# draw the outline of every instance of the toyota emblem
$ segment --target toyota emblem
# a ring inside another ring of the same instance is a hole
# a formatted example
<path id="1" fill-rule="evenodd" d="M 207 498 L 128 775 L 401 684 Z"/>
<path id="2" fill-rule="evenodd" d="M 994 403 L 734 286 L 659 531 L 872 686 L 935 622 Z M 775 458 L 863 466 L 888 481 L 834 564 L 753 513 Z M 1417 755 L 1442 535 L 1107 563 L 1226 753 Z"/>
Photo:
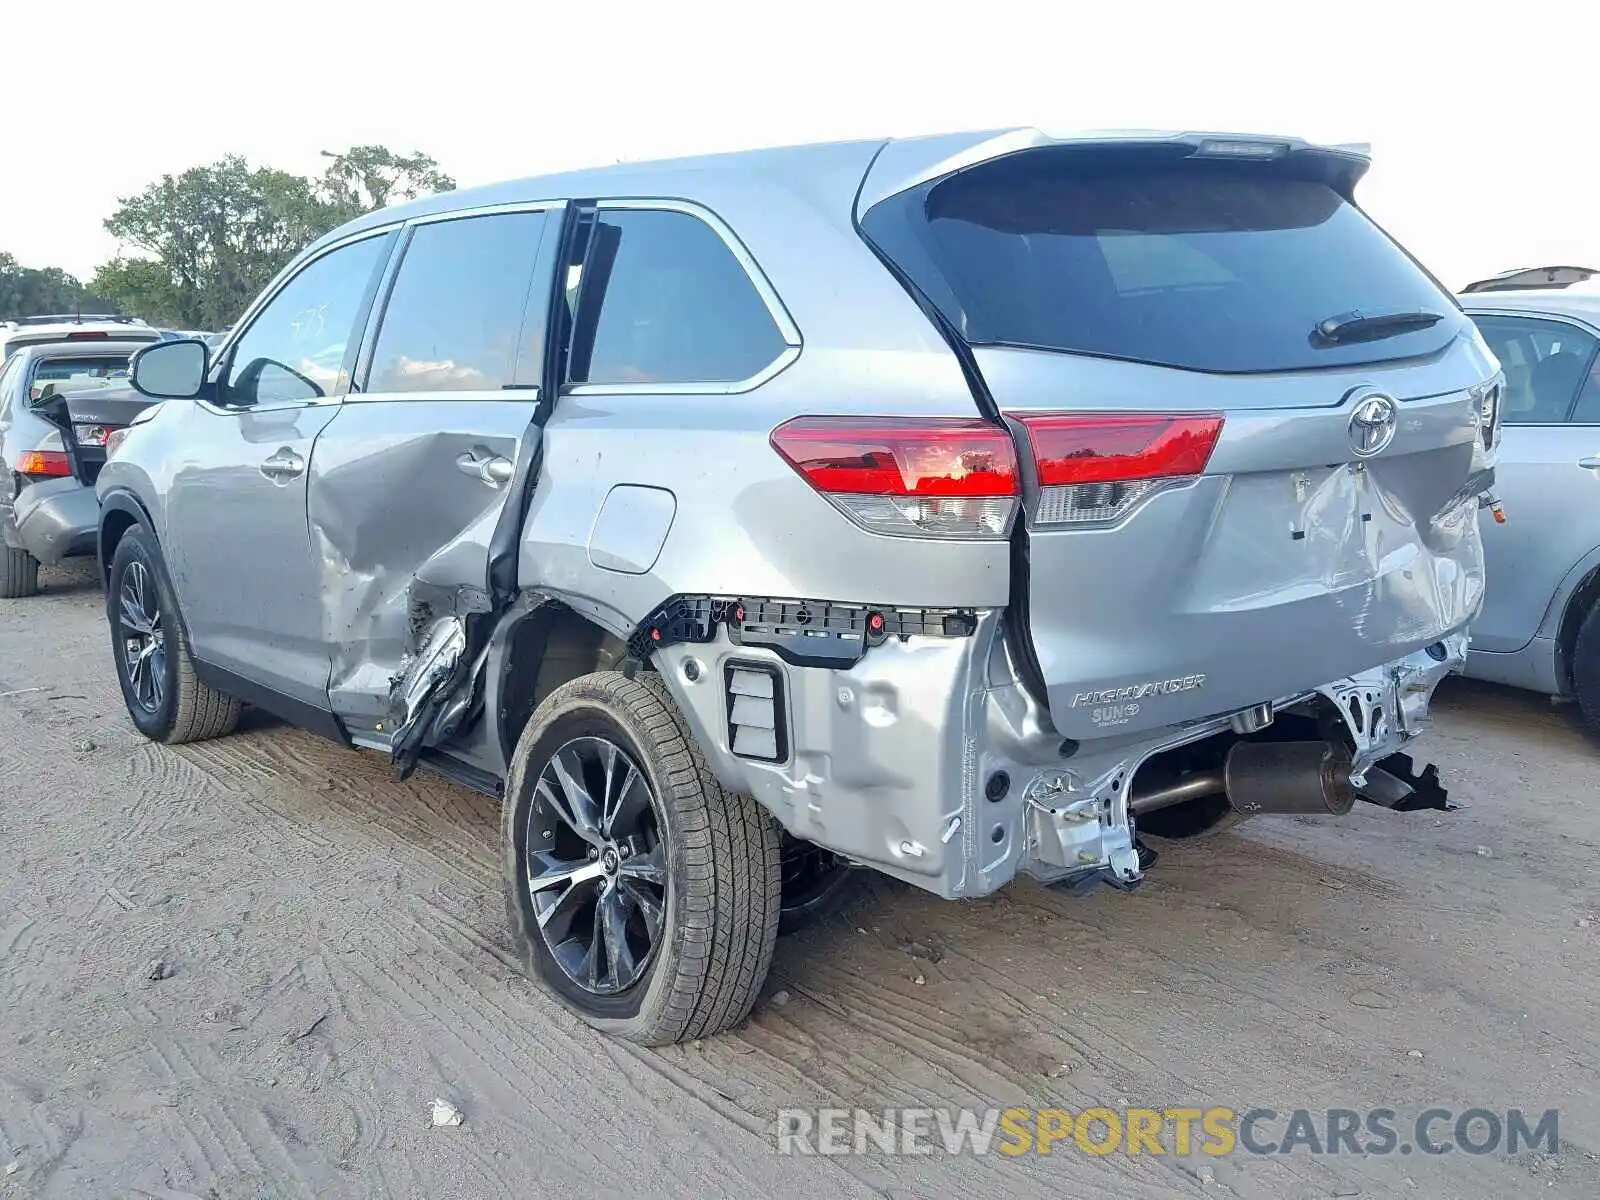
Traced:
<path id="1" fill-rule="evenodd" d="M 1365 396 L 1356 404 L 1348 425 L 1349 440 L 1353 451 L 1358 457 L 1368 457 L 1378 454 L 1390 444 L 1397 430 L 1398 414 L 1395 402 L 1386 395 L 1373 393 Z"/>

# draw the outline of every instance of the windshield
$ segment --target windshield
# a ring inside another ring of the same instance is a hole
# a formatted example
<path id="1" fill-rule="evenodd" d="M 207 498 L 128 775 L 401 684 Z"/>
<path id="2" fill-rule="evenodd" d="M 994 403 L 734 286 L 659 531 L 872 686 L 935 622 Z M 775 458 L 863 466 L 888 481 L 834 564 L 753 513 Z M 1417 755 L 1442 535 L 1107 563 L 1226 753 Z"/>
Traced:
<path id="1" fill-rule="evenodd" d="M 1022 346 L 1134 360 L 1212 372 L 1261 372 L 1370 362 L 1435 353 L 1454 339 L 1465 321 L 1451 298 L 1355 206 L 1321 178 L 1283 162 L 1233 162 L 1075 149 L 1032 151 L 988 163 L 882 202 L 864 215 L 862 232 L 921 289 L 970 343 Z M 1443 320 L 1386 332 L 1385 336 L 1332 345 L 1313 335 L 1320 322 L 1373 310 L 1439 312 Z"/>

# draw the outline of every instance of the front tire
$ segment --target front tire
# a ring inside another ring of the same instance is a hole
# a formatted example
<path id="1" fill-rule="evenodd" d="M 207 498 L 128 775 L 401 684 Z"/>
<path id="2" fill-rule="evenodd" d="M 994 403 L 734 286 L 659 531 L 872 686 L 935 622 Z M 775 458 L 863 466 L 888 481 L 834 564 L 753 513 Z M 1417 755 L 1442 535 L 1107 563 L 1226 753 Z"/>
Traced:
<path id="1" fill-rule="evenodd" d="M 38 583 L 39 561 L 26 550 L 14 548 L 0 544 L 0 598 L 11 599 L 27 598 L 36 595 L 39 589 Z"/>
<path id="2" fill-rule="evenodd" d="M 777 932 L 781 881 L 777 824 L 753 799 L 725 791 L 706 766 L 690 732 L 659 677 L 600 672 L 568 682 L 544 699 L 516 744 L 503 807 L 504 861 L 508 916 L 515 942 L 530 972 L 568 1008 L 597 1029 L 640 1044 L 661 1045 L 714 1035 L 745 1019 L 768 972 Z"/>
<path id="3" fill-rule="evenodd" d="M 209 687 L 198 680 L 174 596 L 159 557 L 159 549 L 153 536 L 141 525 L 130 526 L 117 545 L 108 574 L 107 612 L 118 679 L 131 720 L 151 740 L 172 744 L 204 740 L 231 732 L 238 723 L 240 702 Z"/>
<path id="4" fill-rule="evenodd" d="M 1596 603 L 1590 610 L 1580 629 L 1574 645 L 1572 668 L 1574 692 L 1581 710 L 1592 729 L 1600 735 L 1600 603 Z"/>

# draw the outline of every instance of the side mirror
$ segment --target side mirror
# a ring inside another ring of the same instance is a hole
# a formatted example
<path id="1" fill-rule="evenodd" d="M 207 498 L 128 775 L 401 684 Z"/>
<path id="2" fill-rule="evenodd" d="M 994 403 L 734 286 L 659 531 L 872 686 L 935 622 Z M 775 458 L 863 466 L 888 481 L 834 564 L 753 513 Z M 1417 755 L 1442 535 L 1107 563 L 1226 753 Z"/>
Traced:
<path id="1" fill-rule="evenodd" d="M 201 393 L 205 383 L 209 362 L 209 351 L 204 342 L 197 339 L 179 339 L 151 343 L 137 352 L 131 361 L 131 384 L 137 391 L 153 399 L 193 399 Z"/>

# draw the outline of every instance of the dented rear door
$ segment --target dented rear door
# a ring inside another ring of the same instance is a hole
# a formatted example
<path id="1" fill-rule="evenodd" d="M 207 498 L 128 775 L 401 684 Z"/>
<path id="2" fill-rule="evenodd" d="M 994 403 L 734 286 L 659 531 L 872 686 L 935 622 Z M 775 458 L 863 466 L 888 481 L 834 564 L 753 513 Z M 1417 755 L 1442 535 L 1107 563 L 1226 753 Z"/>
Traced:
<path id="1" fill-rule="evenodd" d="M 406 230 L 406 241 L 376 306 L 357 374 L 365 386 L 349 398 L 317 442 L 310 476 L 309 521 L 323 576 L 323 630 L 333 654 L 327 689 L 331 706 L 358 740 L 388 740 L 391 685 L 437 622 L 488 611 L 490 541 L 508 499 L 515 493 L 518 459 L 538 453 L 535 429 L 548 294 L 562 210 L 558 204 L 418 220 Z"/>

